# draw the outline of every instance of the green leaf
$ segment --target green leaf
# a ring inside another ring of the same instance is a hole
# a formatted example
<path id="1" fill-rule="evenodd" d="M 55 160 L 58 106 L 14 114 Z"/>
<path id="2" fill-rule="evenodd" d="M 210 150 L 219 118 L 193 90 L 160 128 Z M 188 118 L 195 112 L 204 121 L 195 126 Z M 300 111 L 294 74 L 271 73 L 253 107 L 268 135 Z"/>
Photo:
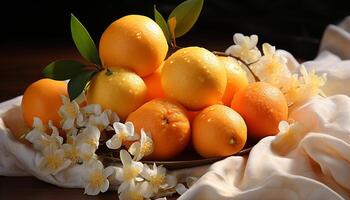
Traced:
<path id="1" fill-rule="evenodd" d="M 176 19 L 176 23 L 175 34 L 176 38 L 180 37 L 187 33 L 190 30 L 197 20 L 201 12 L 203 5 L 204 0 L 187 0 L 177 6 L 171 13 L 169 16 L 168 20 L 174 17 Z"/>
<path id="2" fill-rule="evenodd" d="M 88 69 L 90 70 L 84 70 L 82 71 L 71 79 L 68 84 L 68 93 L 71 101 L 78 97 L 84 90 L 85 87 L 91 78 L 93 74 L 97 72 L 98 71 L 94 70 Z"/>
<path id="3" fill-rule="evenodd" d="M 166 38 L 168 43 L 170 44 L 171 42 L 171 37 L 167 23 L 161 14 L 161 13 L 157 12 L 159 11 L 157 10 L 155 4 L 154 6 L 154 15 L 156 23 L 160 26 Z"/>
<path id="4" fill-rule="evenodd" d="M 97 49 L 95 44 L 90 35 L 86 29 L 76 17 L 72 14 L 71 15 L 71 32 L 73 40 L 78 50 L 83 57 L 87 60 L 98 65 L 100 64 L 100 61 Z"/>
<path id="5" fill-rule="evenodd" d="M 71 60 L 58 60 L 60 61 L 55 61 L 46 66 L 42 72 L 45 77 L 57 80 L 66 80 L 71 78 L 78 74 L 84 67 L 85 65 L 79 62 Z"/>

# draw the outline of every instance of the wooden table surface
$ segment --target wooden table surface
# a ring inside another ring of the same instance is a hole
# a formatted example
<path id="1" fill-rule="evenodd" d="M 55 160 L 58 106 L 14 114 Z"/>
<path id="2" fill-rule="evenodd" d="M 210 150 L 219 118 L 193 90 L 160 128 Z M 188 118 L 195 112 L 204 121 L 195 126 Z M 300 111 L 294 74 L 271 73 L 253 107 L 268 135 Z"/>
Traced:
<path id="1" fill-rule="evenodd" d="M 116 192 L 109 191 L 105 193 L 102 193 L 97 196 L 92 196 L 84 195 L 84 189 L 71 189 L 61 188 L 44 182 L 37 179 L 33 177 L 0 177 L 0 199 L 3 200 L 64 200 L 62 199 L 69 200 L 98 200 L 117 200 L 118 196 Z"/>

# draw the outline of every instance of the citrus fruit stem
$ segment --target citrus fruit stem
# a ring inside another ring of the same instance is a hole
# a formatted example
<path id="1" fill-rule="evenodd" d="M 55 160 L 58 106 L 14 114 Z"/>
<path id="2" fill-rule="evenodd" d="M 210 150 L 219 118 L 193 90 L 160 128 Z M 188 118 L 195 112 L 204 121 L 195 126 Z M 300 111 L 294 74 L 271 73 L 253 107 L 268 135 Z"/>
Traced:
<path id="1" fill-rule="evenodd" d="M 260 80 L 254 73 L 249 66 L 252 64 L 256 63 L 254 62 L 249 64 L 245 62 L 241 59 L 238 57 L 233 56 L 229 54 L 227 54 L 224 52 L 216 51 L 212 51 L 212 53 L 218 56 L 221 56 L 232 57 L 239 61 L 245 65 L 246 65 L 248 69 L 253 76 L 256 82 L 259 82 Z"/>
<path id="2" fill-rule="evenodd" d="M 113 74 L 113 71 L 111 69 L 107 68 L 105 73 L 108 77 L 109 76 Z"/>

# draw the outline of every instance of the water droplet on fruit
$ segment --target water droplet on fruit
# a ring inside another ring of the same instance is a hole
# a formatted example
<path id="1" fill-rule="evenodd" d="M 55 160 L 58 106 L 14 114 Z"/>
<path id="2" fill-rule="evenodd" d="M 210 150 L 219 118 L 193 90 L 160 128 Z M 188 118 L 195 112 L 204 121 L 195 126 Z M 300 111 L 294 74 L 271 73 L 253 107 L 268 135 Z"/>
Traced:
<path id="1" fill-rule="evenodd" d="M 207 118 L 207 122 L 211 122 L 212 120 L 210 117 L 208 120 Z"/>
<path id="2" fill-rule="evenodd" d="M 141 32 L 140 32 L 136 33 L 136 35 L 137 39 L 141 39 L 142 37 L 141 36 Z"/>
<path id="3" fill-rule="evenodd" d="M 175 61 L 171 60 L 169 62 L 170 64 L 174 64 L 172 63 Z"/>

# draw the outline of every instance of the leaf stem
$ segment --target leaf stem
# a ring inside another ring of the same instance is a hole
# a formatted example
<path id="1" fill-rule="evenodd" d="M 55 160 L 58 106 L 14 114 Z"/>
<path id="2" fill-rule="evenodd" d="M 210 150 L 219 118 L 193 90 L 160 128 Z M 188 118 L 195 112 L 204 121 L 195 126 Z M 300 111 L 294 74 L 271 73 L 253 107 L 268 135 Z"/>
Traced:
<path id="1" fill-rule="evenodd" d="M 172 45 L 173 49 L 177 50 L 181 48 L 182 47 L 178 47 L 176 41 L 176 39 L 174 38 L 172 38 L 171 43 L 171 47 Z"/>

